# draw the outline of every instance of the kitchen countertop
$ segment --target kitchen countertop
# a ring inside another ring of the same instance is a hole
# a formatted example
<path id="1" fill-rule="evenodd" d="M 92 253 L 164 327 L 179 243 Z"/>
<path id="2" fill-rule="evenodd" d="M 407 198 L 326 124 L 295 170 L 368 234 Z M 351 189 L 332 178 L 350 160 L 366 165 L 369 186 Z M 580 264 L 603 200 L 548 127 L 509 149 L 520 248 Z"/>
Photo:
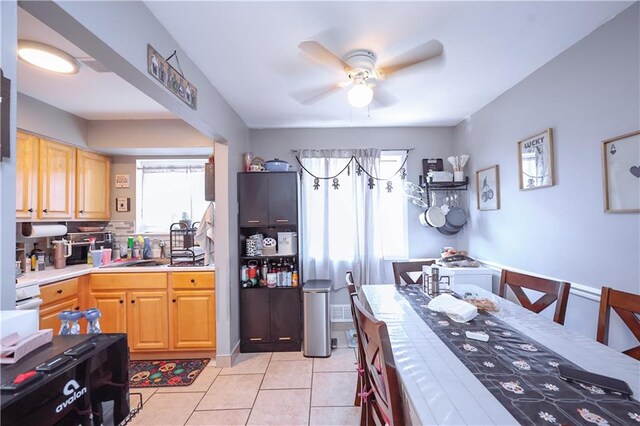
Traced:
<path id="1" fill-rule="evenodd" d="M 97 268 L 87 264 L 82 264 L 68 266 L 62 269 L 56 269 L 52 266 L 48 266 L 44 271 L 35 272 L 27 271 L 24 275 L 17 279 L 17 287 L 22 287 L 36 284 L 43 285 L 88 274 L 99 273 L 139 273 L 162 272 L 182 272 L 189 271 L 198 272 L 215 271 L 215 265 L 187 267 L 174 267 L 167 265 L 150 266 L 140 267 L 133 266 L 129 267 L 117 267 L 113 266 Z"/>

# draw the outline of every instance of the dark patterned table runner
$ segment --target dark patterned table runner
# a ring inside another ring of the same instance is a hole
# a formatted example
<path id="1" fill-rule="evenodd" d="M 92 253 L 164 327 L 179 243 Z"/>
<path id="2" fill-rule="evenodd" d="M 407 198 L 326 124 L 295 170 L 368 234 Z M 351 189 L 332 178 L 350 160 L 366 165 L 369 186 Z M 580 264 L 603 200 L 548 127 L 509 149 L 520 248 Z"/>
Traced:
<path id="1" fill-rule="evenodd" d="M 640 403 L 606 391 L 597 387 L 566 382 L 559 378 L 557 366 L 561 364 L 579 367 L 542 345 L 532 340 L 492 315 L 482 312 L 473 320 L 468 323 L 456 323 L 445 314 L 431 311 L 426 306 L 431 299 L 417 286 L 396 286 L 397 291 L 405 297 L 415 311 L 443 342 L 508 411 L 522 424 L 576 424 L 617 425 L 640 424 Z M 466 338 L 465 331 L 482 331 L 490 336 L 488 343 Z"/>

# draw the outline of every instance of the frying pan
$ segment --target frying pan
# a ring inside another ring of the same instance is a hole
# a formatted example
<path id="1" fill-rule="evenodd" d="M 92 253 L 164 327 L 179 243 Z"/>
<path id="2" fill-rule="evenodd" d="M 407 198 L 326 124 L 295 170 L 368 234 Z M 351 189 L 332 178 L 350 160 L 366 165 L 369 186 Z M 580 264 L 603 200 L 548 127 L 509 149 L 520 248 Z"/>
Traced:
<path id="1" fill-rule="evenodd" d="M 443 226 L 444 227 L 437 228 L 438 232 L 439 232 L 444 235 L 451 236 L 457 234 L 460 230 L 461 228 L 457 230 L 453 231 L 448 230 Z"/>
<path id="2" fill-rule="evenodd" d="M 446 223 L 450 229 L 455 227 L 460 228 L 466 224 L 467 219 L 467 215 L 464 209 L 460 208 L 457 203 L 457 193 L 454 197 L 455 205 L 450 208 L 446 216 Z"/>
<path id="3" fill-rule="evenodd" d="M 436 206 L 436 202 L 435 191 L 432 194 L 432 204 L 430 208 L 425 212 L 425 216 L 428 224 L 434 227 L 438 228 L 442 227 L 446 223 L 446 219 L 440 207 Z"/>

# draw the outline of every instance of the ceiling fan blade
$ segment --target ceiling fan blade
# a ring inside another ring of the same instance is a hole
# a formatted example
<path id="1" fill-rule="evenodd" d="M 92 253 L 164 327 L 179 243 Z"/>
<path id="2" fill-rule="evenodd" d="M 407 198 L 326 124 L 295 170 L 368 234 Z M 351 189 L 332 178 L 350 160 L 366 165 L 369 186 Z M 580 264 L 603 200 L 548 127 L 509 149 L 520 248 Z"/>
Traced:
<path id="1" fill-rule="evenodd" d="M 311 105 L 316 103 L 342 90 L 345 86 L 339 83 L 333 83 L 335 84 L 320 86 L 304 90 L 297 92 L 293 93 L 290 95 L 300 103 L 304 105 Z"/>
<path id="2" fill-rule="evenodd" d="M 349 69 L 349 66 L 340 58 L 325 47 L 319 43 L 313 40 L 307 40 L 302 42 L 298 46 L 299 48 L 319 61 L 341 70 Z"/>
<path id="3" fill-rule="evenodd" d="M 380 109 L 389 107 L 397 103 L 397 99 L 386 90 L 378 84 L 373 87 L 374 93 L 372 104 L 372 109 Z"/>
<path id="4" fill-rule="evenodd" d="M 431 60 L 440 56 L 443 52 L 443 47 L 442 43 L 434 39 L 420 45 L 395 58 L 378 70 L 379 74 L 384 78 L 406 68 Z"/>

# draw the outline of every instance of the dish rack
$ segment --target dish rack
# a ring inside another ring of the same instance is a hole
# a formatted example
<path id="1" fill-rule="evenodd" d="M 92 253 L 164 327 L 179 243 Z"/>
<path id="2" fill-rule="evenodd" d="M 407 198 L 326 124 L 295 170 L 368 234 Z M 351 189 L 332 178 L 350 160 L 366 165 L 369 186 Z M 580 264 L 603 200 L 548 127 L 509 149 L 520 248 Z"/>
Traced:
<path id="1" fill-rule="evenodd" d="M 197 230 L 197 224 L 200 222 L 195 222 L 191 225 L 184 222 L 180 222 L 171 224 L 170 231 L 170 266 L 204 266 L 204 251 L 195 245 L 195 234 Z"/>

